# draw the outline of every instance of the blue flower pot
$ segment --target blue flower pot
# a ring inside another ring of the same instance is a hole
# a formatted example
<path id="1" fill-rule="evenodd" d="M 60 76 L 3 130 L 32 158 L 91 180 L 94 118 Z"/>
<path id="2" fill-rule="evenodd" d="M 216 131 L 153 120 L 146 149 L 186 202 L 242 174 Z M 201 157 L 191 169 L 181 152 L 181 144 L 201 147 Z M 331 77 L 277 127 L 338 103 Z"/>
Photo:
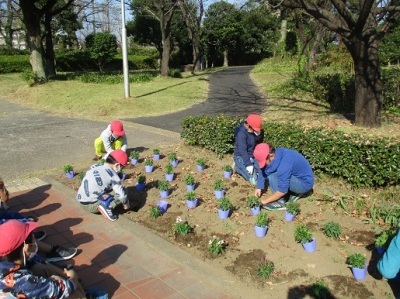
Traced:
<path id="1" fill-rule="evenodd" d="M 197 165 L 197 170 L 199 171 L 203 171 L 205 167 L 204 165 Z"/>
<path id="2" fill-rule="evenodd" d="M 296 215 L 297 214 L 292 214 L 287 211 L 285 211 L 285 220 L 289 222 L 292 222 L 294 219 Z"/>
<path id="3" fill-rule="evenodd" d="M 366 278 L 367 272 L 367 263 L 364 268 L 360 268 L 352 267 L 352 271 L 353 275 L 356 280 L 362 280 Z"/>
<path id="4" fill-rule="evenodd" d="M 165 179 L 170 182 L 173 181 L 174 177 L 174 173 L 170 173 L 172 174 L 165 174 Z"/>
<path id="5" fill-rule="evenodd" d="M 218 214 L 221 219 L 227 219 L 229 216 L 230 210 L 228 209 L 229 210 L 224 210 L 218 209 Z"/>
<path id="6" fill-rule="evenodd" d="M 157 202 L 157 205 L 159 209 L 160 213 L 164 214 L 167 211 L 168 207 L 168 202 L 164 200 L 161 200 Z"/>
<path id="7" fill-rule="evenodd" d="M 179 160 L 170 160 L 170 164 L 171 163 L 173 167 L 177 167 L 179 162 L 177 161 Z"/>
<path id="8" fill-rule="evenodd" d="M 153 172 L 153 165 L 145 165 L 145 169 L 146 173 L 149 173 Z"/>
<path id="9" fill-rule="evenodd" d="M 138 160 L 133 158 L 131 158 L 131 164 L 133 165 L 137 164 Z"/>
<path id="10" fill-rule="evenodd" d="M 260 227 L 256 225 L 254 227 L 255 234 L 256 236 L 261 238 L 266 236 L 266 235 L 268 228 L 267 226 L 263 227 Z"/>
<path id="11" fill-rule="evenodd" d="M 197 198 L 194 200 L 186 200 L 187 205 L 188 209 L 192 209 L 196 207 L 197 206 L 197 202 L 198 202 Z"/>
<path id="12" fill-rule="evenodd" d="M 214 192 L 216 199 L 219 199 L 223 197 L 225 192 L 225 190 L 214 190 Z"/>
<path id="13" fill-rule="evenodd" d="M 223 171 L 224 177 L 225 178 L 229 179 L 230 177 L 231 179 L 232 173 L 231 171 L 230 171 Z"/>
<path id="14" fill-rule="evenodd" d="M 194 191 L 195 189 L 195 184 L 191 185 L 186 185 L 187 192 L 188 191 Z"/>
<path id="15" fill-rule="evenodd" d="M 155 160 L 155 161 L 160 159 L 160 155 L 158 154 L 153 154 L 153 160 Z"/>
<path id="16" fill-rule="evenodd" d="M 254 216 L 259 214 L 260 210 L 260 206 L 257 206 L 253 208 L 250 208 L 252 215 L 254 215 Z"/>
<path id="17" fill-rule="evenodd" d="M 71 172 L 67 172 L 66 175 L 68 179 L 72 179 L 73 178 L 75 174 L 74 171 L 69 171 Z"/>
<path id="18" fill-rule="evenodd" d="M 302 243 L 302 245 L 305 250 L 305 251 L 310 252 L 314 252 L 316 249 L 316 240 L 314 237 L 313 240 L 310 242 L 306 243 Z"/>
<path id="19" fill-rule="evenodd" d="M 167 190 L 163 191 L 160 191 L 160 194 L 161 198 L 167 198 L 169 194 L 169 191 Z"/>
<path id="20" fill-rule="evenodd" d="M 139 191 L 143 191 L 145 188 L 146 184 L 144 183 L 137 183 L 136 185 L 136 189 Z"/>

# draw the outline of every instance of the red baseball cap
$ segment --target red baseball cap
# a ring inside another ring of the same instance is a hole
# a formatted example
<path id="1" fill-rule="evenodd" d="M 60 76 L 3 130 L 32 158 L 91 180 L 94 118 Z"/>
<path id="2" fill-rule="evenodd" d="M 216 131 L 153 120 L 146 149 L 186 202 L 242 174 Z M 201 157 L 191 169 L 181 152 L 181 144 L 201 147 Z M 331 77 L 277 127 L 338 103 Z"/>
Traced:
<path id="1" fill-rule="evenodd" d="M 120 121 L 116 120 L 111 123 L 111 130 L 113 134 L 119 137 L 123 136 L 125 133 L 124 128 L 123 130 L 123 125 Z"/>
<path id="2" fill-rule="evenodd" d="M 24 222 L 16 220 L 8 220 L 8 221 L 0 225 L 0 240 L 1 238 L 0 246 L 0 256 L 2 257 L 7 255 L 19 247 L 26 239 L 32 231 L 38 227 L 38 223 L 34 222 Z"/>
<path id="3" fill-rule="evenodd" d="M 259 163 L 259 167 L 262 168 L 265 166 L 266 162 L 266 158 L 268 157 L 270 150 L 270 146 L 266 143 L 260 143 L 255 147 L 253 155 L 258 162 Z"/>
<path id="4" fill-rule="evenodd" d="M 262 120 L 260 116 L 256 114 L 249 114 L 246 120 L 247 124 L 248 124 L 252 127 L 254 131 L 259 132 L 261 131 Z"/>
<path id="5" fill-rule="evenodd" d="M 111 156 L 120 164 L 124 166 L 127 166 L 128 158 L 128 156 L 126 152 L 122 150 L 118 149 L 111 152 L 110 155 Z"/>

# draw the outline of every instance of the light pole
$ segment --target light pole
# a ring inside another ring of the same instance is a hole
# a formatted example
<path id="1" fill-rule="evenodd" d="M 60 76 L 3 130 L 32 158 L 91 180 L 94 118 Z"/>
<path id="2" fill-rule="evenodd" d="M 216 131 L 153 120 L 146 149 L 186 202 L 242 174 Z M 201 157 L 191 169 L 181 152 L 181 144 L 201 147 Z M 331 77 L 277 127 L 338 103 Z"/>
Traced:
<path id="1" fill-rule="evenodd" d="M 127 36 L 125 24 L 125 7 L 124 0 L 121 0 L 121 6 L 122 26 L 122 46 L 123 64 L 124 84 L 125 98 L 129 98 L 130 97 L 129 76 L 128 59 L 127 54 Z"/>

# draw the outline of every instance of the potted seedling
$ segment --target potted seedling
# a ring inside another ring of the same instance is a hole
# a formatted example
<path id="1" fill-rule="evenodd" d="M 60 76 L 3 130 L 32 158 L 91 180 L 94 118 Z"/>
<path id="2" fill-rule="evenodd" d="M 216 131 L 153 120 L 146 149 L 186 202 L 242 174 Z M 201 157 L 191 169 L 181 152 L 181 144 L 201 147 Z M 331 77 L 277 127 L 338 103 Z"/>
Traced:
<path id="1" fill-rule="evenodd" d="M 168 154 L 168 158 L 170 162 L 173 166 L 173 167 L 177 167 L 178 163 L 178 161 L 177 154 L 174 152 L 172 152 Z"/>
<path id="2" fill-rule="evenodd" d="M 266 212 L 261 212 L 257 214 L 256 222 L 254 227 L 255 233 L 257 237 L 265 237 L 266 234 L 268 229 L 268 224 L 269 220 L 268 216 Z"/>
<path id="3" fill-rule="evenodd" d="M 164 179 L 160 179 L 159 181 L 158 179 L 158 183 L 157 187 L 160 193 L 160 196 L 163 198 L 167 198 L 169 194 L 169 191 L 170 185 L 168 181 Z"/>
<path id="4" fill-rule="evenodd" d="M 203 171 L 205 167 L 206 161 L 206 159 L 199 157 L 201 158 L 198 158 L 196 162 L 197 164 L 197 170 L 199 171 Z"/>
<path id="5" fill-rule="evenodd" d="M 229 217 L 230 211 L 230 210 L 233 206 L 231 202 L 227 197 L 223 196 L 219 201 L 218 208 L 218 212 L 219 216 L 221 219 L 225 219 Z"/>
<path id="6" fill-rule="evenodd" d="M 224 184 L 222 179 L 216 179 L 213 183 L 214 192 L 216 199 L 219 199 L 223 197 L 225 192 L 224 188 Z"/>
<path id="7" fill-rule="evenodd" d="M 383 255 L 383 254 L 386 250 L 395 234 L 395 231 L 391 229 L 387 229 L 387 230 L 382 231 L 376 238 L 374 243 L 376 248 L 379 255 Z"/>
<path id="8" fill-rule="evenodd" d="M 160 150 L 158 148 L 154 148 L 153 151 L 153 158 L 155 161 L 160 159 Z"/>
<path id="9" fill-rule="evenodd" d="M 197 205 L 197 201 L 198 201 L 196 196 L 196 192 L 194 191 L 188 191 L 186 195 L 186 199 L 187 207 L 190 209 L 195 208 Z"/>
<path id="10" fill-rule="evenodd" d="M 145 189 L 146 181 L 146 176 L 142 174 L 140 174 L 137 176 L 137 180 L 136 189 L 139 191 L 143 191 Z"/>
<path id="11" fill-rule="evenodd" d="M 131 164 L 133 165 L 137 164 L 139 157 L 139 152 L 137 151 L 132 151 L 130 154 Z"/>
<path id="12" fill-rule="evenodd" d="M 293 201 L 289 201 L 286 205 L 285 218 L 286 221 L 291 222 L 292 222 L 296 215 L 300 212 L 300 208 L 298 203 Z"/>
<path id="13" fill-rule="evenodd" d="M 230 165 L 225 165 L 224 164 L 223 169 L 224 178 L 231 178 L 233 170 L 232 166 Z"/>
<path id="14" fill-rule="evenodd" d="M 170 163 L 168 163 L 165 168 L 165 179 L 170 182 L 173 180 L 174 176 L 174 168 L 172 164 Z"/>
<path id="15" fill-rule="evenodd" d="M 260 198 L 254 195 L 250 195 L 247 200 L 247 204 L 250 209 L 252 214 L 255 215 L 257 215 L 260 211 L 261 201 L 260 203 Z"/>
<path id="16" fill-rule="evenodd" d="M 295 240 L 300 243 L 301 243 L 304 249 L 308 252 L 314 252 L 316 249 L 316 240 L 312 236 L 311 230 L 304 224 L 300 224 L 300 225 L 296 227 L 294 232 Z"/>
<path id="17" fill-rule="evenodd" d="M 147 173 L 151 173 L 153 170 L 154 164 L 153 166 L 154 162 L 153 159 L 149 158 L 148 157 L 145 161 L 145 170 Z"/>
<path id="18" fill-rule="evenodd" d="M 367 269 L 366 258 L 365 256 L 359 253 L 355 253 L 351 255 L 350 255 L 347 261 L 347 264 L 352 268 L 352 272 L 354 276 L 357 280 L 360 280 L 365 279 L 367 273 Z"/>
<path id="19" fill-rule="evenodd" d="M 334 238 L 339 239 L 340 235 L 342 231 L 340 224 L 332 221 L 329 222 L 323 225 L 322 229 L 325 235 L 329 238 Z"/>
<path id="20" fill-rule="evenodd" d="M 160 210 L 158 206 L 151 206 L 150 209 L 150 217 L 153 218 L 159 218 L 157 217 L 161 216 L 161 214 Z"/>
<path id="21" fill-rule="evenodd" d="M 72 177 L 73 179 L 75 172 L 74 174 L 73 166 L 69 164 L 64 164 L 62 168 L 63 170 L 66 174 L 67 178 L 71 179 Z"/>
<path id="22" fill-rule="evenodd" d="M 186 185 L 187 191 L 193 191 L 195 188 L 195 180 L 194 176 L 190 174 L 187 174 L 184 176 L 184 180 Z"/>

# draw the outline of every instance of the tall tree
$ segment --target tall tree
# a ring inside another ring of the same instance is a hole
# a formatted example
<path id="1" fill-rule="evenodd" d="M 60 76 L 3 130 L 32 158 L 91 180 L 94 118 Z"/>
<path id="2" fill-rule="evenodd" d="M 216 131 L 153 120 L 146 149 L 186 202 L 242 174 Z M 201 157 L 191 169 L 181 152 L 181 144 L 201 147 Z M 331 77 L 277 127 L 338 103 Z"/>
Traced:
<path id="1" fill-rule="evenodd" d="M 350 53 L 354 62 L 356 95 L 355 106 L 355 124 L 359 126 L 370 127 L 379 127 L 381 124 L 381 109 L 382 105 L 381 94 L 380 64 L 378 52 L 379 44 L 386 32 L 400 16 L 400 6 L 398 0 L 362 0 L 354 1 L 332 0 L 284 0 L 283 5 L 293 8 L 299 8 L 303 10 L 330 30 L 338 34 Z"/>
<path id="2" fill-rule="evenodd" d="M 53 8 L 57 3 L 58 0 L 19 0 L 19 6 L 21 7 L 23 18 L 23 22 L 26 29 L 26 38 L 30 51 L 30 61 L 35 78 L 35 83 L 43 83 L 48 81 L 45 65 L 44 51 L 42 41 L 43 41 L 41 24 L 45 14 L 51 14 Z M 65 2 L 64 7 L 68 7 L 74 0 L 69 0 Z"/>
<path id="3" fill-rule="evenodd" d="M 188 33 L 189 38 L 192 42 L 193 58 L 193 72 L 200 70 L 200 61 L 201 35 L 201 27 L 204 11 L 204 7 L 203 0 L 178 0 L 179 5 Z"/>
<path id="4" fill-rule="evenodd" d="M 144 15 L 150 16 L 159 21 L 161 34 L 162 46 L 161 68 L 160 70 L 161 76 L 168 76 L 170 72 L 169 67 L 169 63 L 171 51 L 171 26 L 172 18 L 173 14 L 176 9 L 177 5 L 177 0 L 132 0 L 132 8 L 139 11 Z"/>
<path id="5" fill-rule="evenodd" d="M 204 31 L 203 40 L 206 46 L 208 56 L 207 58 L 212 60 L 212 64 L 213 64 L 222 51 L 223 59 L 223 65 L 228 67 L 229 63 L 228 59 L 229 51 L 233 49 L 237 40 L 236 36 L 240 36 L 242 29 L 240 25 L 240 14 L 237 8 L 232 4 L 222 1 L 213 3 L 209 6 L 206 12 L 203 29 Z"/>

